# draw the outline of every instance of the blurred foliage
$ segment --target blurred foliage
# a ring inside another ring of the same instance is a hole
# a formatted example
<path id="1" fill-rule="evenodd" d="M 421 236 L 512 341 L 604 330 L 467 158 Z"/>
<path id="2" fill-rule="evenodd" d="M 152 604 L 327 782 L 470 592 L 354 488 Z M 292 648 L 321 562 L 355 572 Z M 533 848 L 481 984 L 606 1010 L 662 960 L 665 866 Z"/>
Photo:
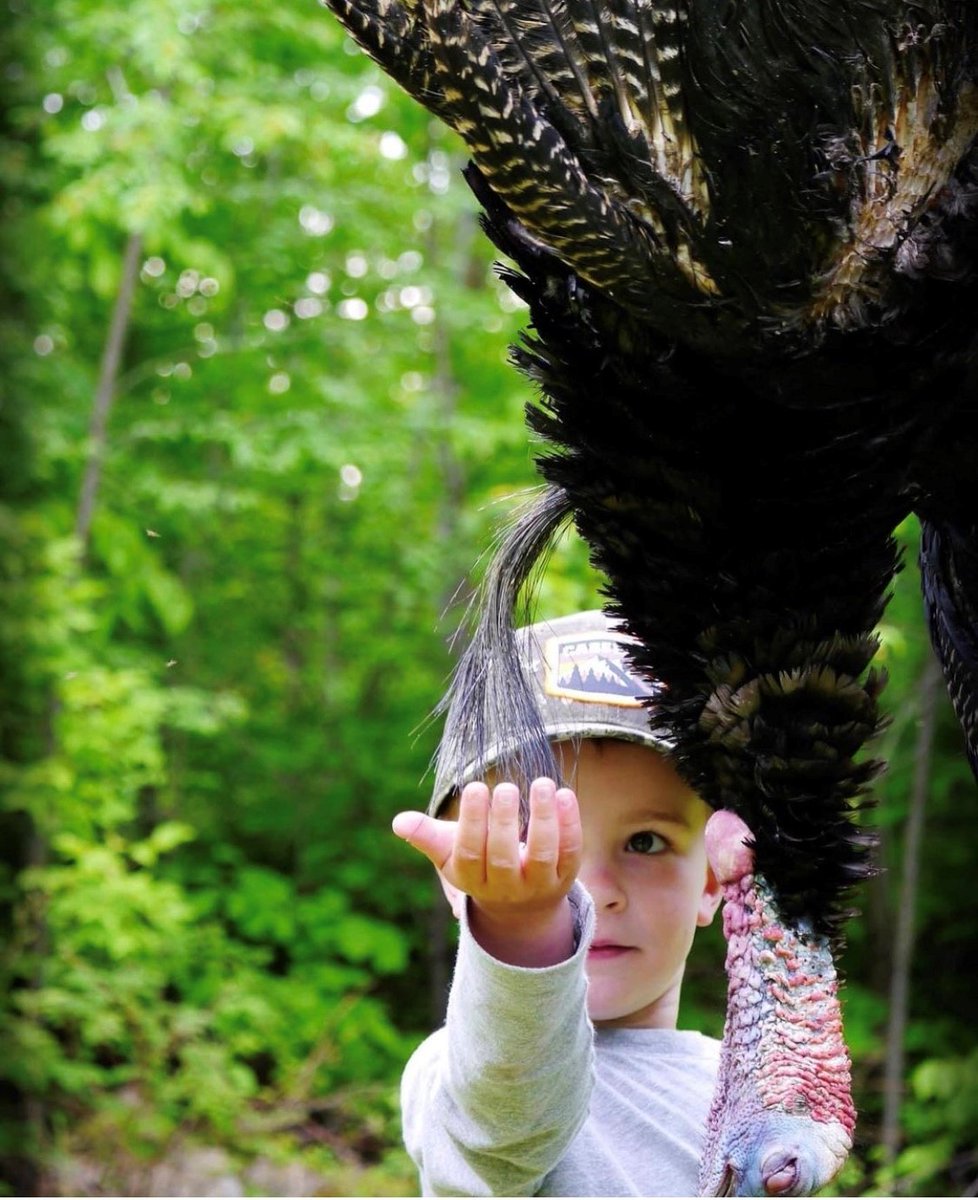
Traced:
<path id="1" fill-rule="evenodd" d="M 453 138 L 394 90 L 313 3 L 220 0 L 53 0 L 43 7 L 8 0 L 0 160 L 4 370 L 0 376 L 0 890 L 3 896 L 0 1171 L 8 1191 L 85 1190 L 66 1162 L 93 1162 L 92 1191 L 139 1190 L 140 1168 L 185 1145 L 221 1145 L 237 1167 L 259 1155 L 308 1165 L 311 1191 L 401 1195 L 415 1185 L 398 1137 L 397 1076 L 443 998 L 430 982 L 441 948 L 431 874 L 387 833 L 390 815 L 423 799 L 437 727 L 429 718 L 451 668 L 450 640 L 497 522 L 535 480 L 521 409 L 530 391 L 505 362 L 524 315 L 494 275 Z M 846 958 L 848 1023 L 862 1123 L 843 1192 L 963 1193 L 978 1178 L 975 1004 L 974 791 L 951 714 L 942 701 L 921 878 L 902 1150 L 891 1177 L 877 1152 L 889 955 L 918 713 L 914 695 L 927 648 L 912 565 L 900 578 L 882 630 L 892 724 L 880 747 L 892 765 L 878 788 L 884 873 L 864 892 Z M 90 419 L 128 248 L 138 250 L 138 277 L 104 442 Z M 598 593 L 582 545 L 567 537 L 541 586 L 541 616 L 593 605 Z M 685 1015 L 713 1033 L 722 1022 L 722 955 L 714 929 L 691 961 Z M 78 527 L 85 468 L 99 483 L 90 528 Z M 902 530 L 912 564 L 914 530 Z"/>

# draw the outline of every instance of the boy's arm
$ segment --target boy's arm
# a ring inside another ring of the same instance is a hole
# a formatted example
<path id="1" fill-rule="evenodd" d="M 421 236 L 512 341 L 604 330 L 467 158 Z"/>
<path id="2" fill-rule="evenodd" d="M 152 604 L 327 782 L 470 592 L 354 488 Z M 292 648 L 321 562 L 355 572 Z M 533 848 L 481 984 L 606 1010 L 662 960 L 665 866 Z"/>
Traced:
<path id="1" fill-rule="evenodd" d="M 587 1115 L 591 1089 L 592 1033 L 586 1014 L 584 961 L 593 931 L 593 904 L 578 884 L 569 903 L 578 944 L 572 957 L 550 968 L 513 967 L 490 957 L 475 941 L 464 915 L 445 1027 L 426 1041 L 409 1063 L 402 1081 L 402 1113 L 405 1144 L 420 1170 L 425 1195 L 533 1195 L 561 1159 Z"/>
<path id="2" fill-rule="evenodd" d="M 401 1085 L 405 1142 L 420 1168 L 425 1194 L 488 1195 L 531 1195 L 560 1159 L 586 1116 L 591 1082 L 591 1029 L 586 1015 L 584 962 L 593 927 L 593 907 L 582 887 L 571 889 L 580 859 L 580 825 L 574 793 L 557 793 L 551 781 L 536 781 L 530 795 L 530 825 L 525 846 L 519 845 L 516 818 L 518 795 L 510 784 L 498 787 L 489 806 L 487 789 L 477 784 L 463 794 L 458 823 L 418 821 L 419 814 L 403 814 L 394 827 L 433 860 L 452 887 L 465 886 L 469 896 L 461 913 L 460 943 L 445 1028 L 424 1043 L 408 1065 Z"/>

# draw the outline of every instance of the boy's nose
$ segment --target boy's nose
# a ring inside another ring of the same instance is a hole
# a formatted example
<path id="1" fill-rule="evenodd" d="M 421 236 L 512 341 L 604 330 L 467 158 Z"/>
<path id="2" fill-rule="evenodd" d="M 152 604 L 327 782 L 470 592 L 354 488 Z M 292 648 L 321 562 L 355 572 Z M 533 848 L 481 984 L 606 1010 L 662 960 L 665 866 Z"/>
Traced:
<path id="1" fill-rule="evenodd" d="M 625 908 L 627 901 L 626 894 L 610 864 L 585 857 L 579 873 L 579 879 L 592 897 L 598 911 L 618 911 Z"/>

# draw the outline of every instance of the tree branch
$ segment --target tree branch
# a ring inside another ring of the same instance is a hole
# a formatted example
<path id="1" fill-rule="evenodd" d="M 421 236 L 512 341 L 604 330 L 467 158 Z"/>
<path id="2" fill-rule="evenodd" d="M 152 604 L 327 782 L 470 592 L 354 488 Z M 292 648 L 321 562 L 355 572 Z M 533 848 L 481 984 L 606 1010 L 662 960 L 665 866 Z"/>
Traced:
<path id="1" fill-rule="evenodd" d="M 134 233 L 129 236 L 125 249 L 120 283 L 101 360 L 99 376 L 89 427 L 89 446 L 76 515 L 75 534 L 81 544 L 81 558 L 85 559 L 106 448 L 108 416 L 114 399 L 120 363 L 128 329 L 142 250 L 142 235 Z"/>

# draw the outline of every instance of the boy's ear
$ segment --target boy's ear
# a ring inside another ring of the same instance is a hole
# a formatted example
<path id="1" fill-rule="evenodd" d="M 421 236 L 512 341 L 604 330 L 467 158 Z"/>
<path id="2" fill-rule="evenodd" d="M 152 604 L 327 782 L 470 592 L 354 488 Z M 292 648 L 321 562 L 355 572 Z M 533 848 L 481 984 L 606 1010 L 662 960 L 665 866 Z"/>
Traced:
<path id="1" fill-rule="evenodd" d="M 453 885 L 438 871 L 438 878 L 444 893 L 451 907 L 456 920 L 461 920 L 462 907 L 465 901 L 465 894 Z"/>
<path id="2" fill-rule="evenodd" d="M 722 885 L 718 881 L 712 869 L 708 862 L 706 872 L 706 880 L 703 892 L 701 896 L 697 914 L 697 926 L 702 927 L 710 925 L 723 897 Z"/>

